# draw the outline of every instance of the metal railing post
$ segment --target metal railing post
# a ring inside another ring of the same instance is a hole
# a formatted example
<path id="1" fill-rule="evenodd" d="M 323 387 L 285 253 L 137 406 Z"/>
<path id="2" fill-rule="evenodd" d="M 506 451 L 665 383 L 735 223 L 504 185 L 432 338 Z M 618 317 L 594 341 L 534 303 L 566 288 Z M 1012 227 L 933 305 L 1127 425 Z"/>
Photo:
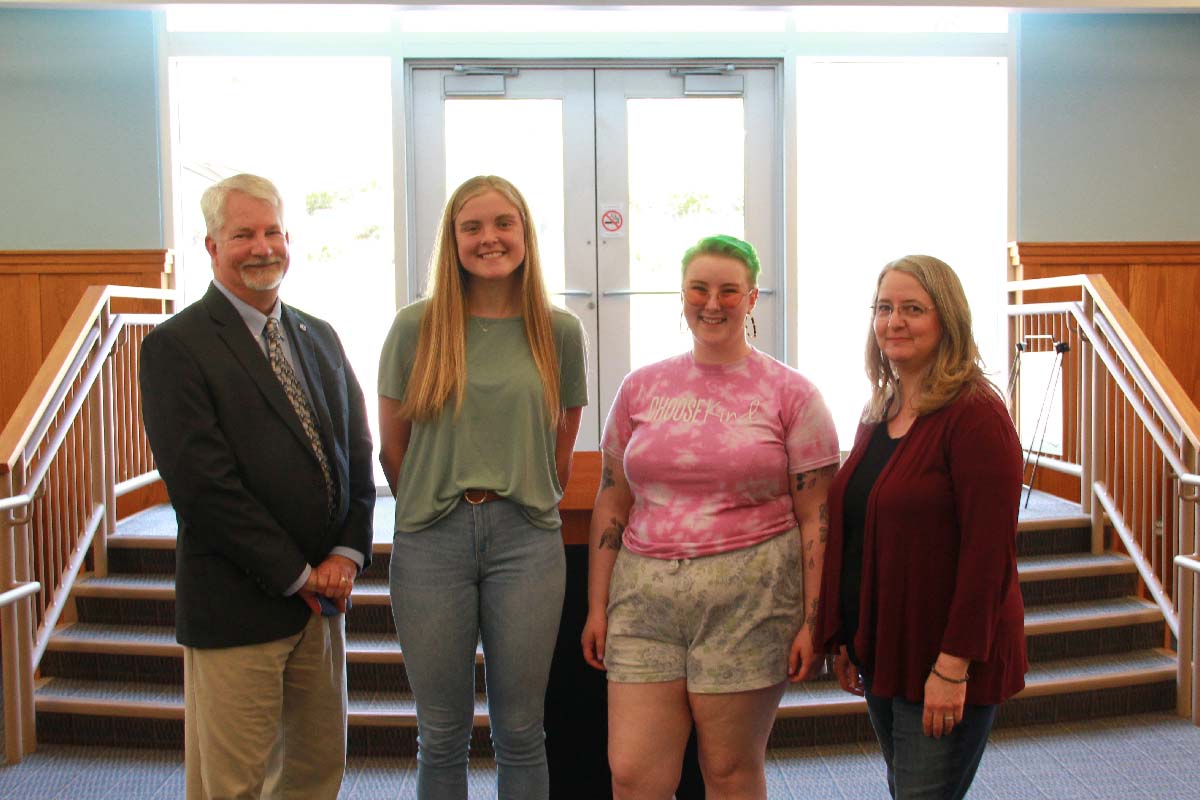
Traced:
<path id="1" fill-rule="evenodd" d="M 1197 653 L 1200 619 L 1196 612 L 1196 597 L 1200 574 L 1180 566 L 1176 559 L 1174 577 L 1176 586 L 1179 621 L 1177 668 L 1177 714 L 1190 717 L 1195 725 L 1200 726 L 1200 695 L 1197 691 L 1197 685 L 1200 681 L 1200 658 Z M 1197 539 L 1197 504 L 1187 486 L 1178 480 L 1174 482 L 1174 501 L 1178 510 L 1176 515 L 1177 527 L 1176 553 L 1184 554 L 1200 552 Z M 1188 439 L 1184 438 L 1181 449 L 1181 462 L 1194 472 L 1200 471 L 1196 449 Z"/>
<path id="2" fill-rule="evenodd" d="M 16 604 L 11 604 L 0 609 L 0 621 L 3 679 L 5 744 L 6 764 L 17 764 L 23 756 L 23 742 L 19 663 L 23 649 L 19 636 Z M 15 550 L 13 544 L 14 529 L 11 523 L 12 511 L 0 511 L 0 585 L 6 589 L 15 585 Z M 13 473 L 5 475 L 3 497 L 12 497 L 15 492 Z"/>
<path id="3" fill-rule="evenodd" d="M 1093 554 L 1102 553 L 1104 546 L 1104 512 L 1100 504 L 1094 501 L 1094 488 L 1097 483 L 1106 481 L 1105 462 L 1107 456 L 1106 423 L 1107 402 L 1105 386 L 1105 368 L 1097 352 L 1099 343 L 1093 341 L 1089 349 L 1090 379 L 1087 394 L 1090 401 L 1090 413 L 1088 443 L 1089 455 L 1084 457 L 1083 471 L 1090 476 L 1085 484 L 1081 484 L 1081 505 L 1091 519 L 1091 550 Z M 1095 305 L 1089 293 L 1084 301 L 1088 321 L 1094 320 Z"/>
<path id="4" fill-rule="evenodd" d="M 89 467 L 92 496 L 103 504 L 103 513 L 98 531 L 92 542 L 93 570 L 97 577 L 108 576 L 108 561 L 107 554 L 108 538 L 116 527 L 116 507 L 115 436 L 112 413 L 114 385 L 111 355 L 106 355 L 99 379 L 88 399 L 89 425 L 93 433 L 89 455 Z M 102 336 L 109 326 L 111 317 L 106 306 L 99 321 Z"/>
<path id="5" fill-rule="evenodd" d="M 109 352 L 106 356 L 100 375 L 101 399 L 101 409 L 105 433 L 104 442 L 104 502 L 105 510 L 103 526 L 106 570 L 108 536 L 116 530 L 116 485 L 118 477 L 116 457 L 117 439 L 115 417 L 115 405 L 116 381 L 114 375 L 113 353 Z M 105 329 L 111 324 L 112 315 L 111 310 L 112 303 L 111 298 L 106 305 L 102 317 Z"/>
<path id="6" fill-rule="evenodd" d="M 1177 581 L 1178 593 L 1179 629 L 1177 664 L 1177 714 L 1189 717 L 1200 727 L 1200 714 L 1197 708 L 1193 678 L 1197 667 L 1195 635 L 1195 590 L 1198 575 L 1182 569 Z"/>
<path id="7" fill-rule="evenodd" d="M 33 655 L 34 645 L 31 606 L 32 597 L 22 597 L 15 600 L 8 599 L 0 610 L 0 623 L 3 627 L 2 642 L 5 742 L 6 762 L 13 765 L 37 748 L 33 701 Z M 30 549 L 28 545 L 29 520 L 34 510 L 32 505 L 0 511 L 0 591 L 7 592 L 29 582 L 30 564 Z M 3 497 L 15 497 L 18 487 L 23 487 L 28 477 L 24 456 L 17 459 L 3 483 Z"/>
<path id="8" fill-rule="evenodd" d="M 1010 415 L 1018 432 L 1021 424 L 1020 413 L 1020 398 L 1021 386 L 1019 380 L 1014 380 L 1014 376 L 1010 374 L 1007 378 L 1007 385 L 1011 385 L 1011 391 L 1006 399 L 1009 405 Z M 1008 346 L 1006 358 L 1017 352 L 1018 343 L 1022 341 L 1022 336 L 1024 321 L 1023 317 L 1009 316 L 1007 321 L 1008 335 Z M 1022 293 L 1017 291 L 1008 291 L 1007 296 L 1009 306 L 1018 305 L 1022 302 Z M 1012 371 L 1017 372 L 1020 366 L 1019 361 L 1014 357 Z M 1014 270 L 1010 264 L 1010 281 Z"/>
<path id="9" fill-rule="evenodd" d="M 1081 470 L 1080 495 L 1081 513 L 1091 516 L 1093 503 L 1091 489 L 1094 480 L 1093 447 L 1093 430 L 1090 414 L 1093 408 L 1093 395 L 1096 389 L 1095 382 L 1095 372 L 1096 362 L 1093 345 L 1081 334 L 1079 338 L 1081 344 L 1079 356 L 1080 371 L 1079 382 L 1080 397 L 1078 415 L 1078 427 L 1080 438 L 1080 460 Z M 1088 319 L 1092 319 L 1095 311 L 1094 304 L 1090 294 L 1085 289 L 1082 299 L 1083 313 Z"/>
<path id="10" fill-rule="evenodd" d="M 36 600 L 36 596 L 15 603 L 18 646 L 17 685 L 20 696 L 19 706 L 21 718 L 21 745 L 24 755 L 36 751 L 36 719 L 33 694 L 34 684 L 34 651 L 35 633 L 33 621 L 32 605 Z M 35 512 L 37 499 L 26 510 L 21 522 L 12 528 L 14 563 L 15 570 L 14 577 L 17 584 L 33 581 L 33 563 L 30 542 L 32 517 Z M 21 473 L 27 469 L 22 461 Z"/>
<path id="11" fill-rule="evenodd" d="M 1181 716 L 1189 716 L 1195 725 L 1200 726 L 1200 696 L 1194 689 L 1200 680 L 1200 661 L 1197 657 L 1197 641 L 1200 637 L 1200 615 L 1197 615 L 1195 606 L 1197 583 L 1200 579 L 1200 563 L 1195 556 L 1181 555 L 1174 559 L 1175 567 L 1181 569 L 1184 580 L 1180 582 L 1179 596 L 1180 600 L 1177 710 Z"/>

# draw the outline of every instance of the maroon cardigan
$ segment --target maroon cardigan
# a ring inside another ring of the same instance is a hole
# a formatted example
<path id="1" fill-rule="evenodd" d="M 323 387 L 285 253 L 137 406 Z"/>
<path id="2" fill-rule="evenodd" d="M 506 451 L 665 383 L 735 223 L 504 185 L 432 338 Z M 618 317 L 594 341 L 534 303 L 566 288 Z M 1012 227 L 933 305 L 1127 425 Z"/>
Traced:
<path id="1" fill-rule="evenodd" d="M 918 418 L 898 445 L 869 494 L 864 533 L 860 619 L 853 646 L 865 673 L 870 674 L 872 694 L 923 702 L 924 685 L 939 651 L 971 660 L 966 703 L 994 705 L 1022 690 L 1027 669 L 1023 606 L 1016 565 L 1016 530 L 1023 469 L 1019 441 L 1005 406 L 995 392 L 981 386 L 965 392 L 943 408 Z M 839 595 L 842 567 L 842 522 L 845 485 L 862 458 L 876 424 L 860 424 L 851 453 L 835 477 L 829 492 L 830 529 L 824 563 L 817 640 L 829 653 L 845 642 L 836 641 L 841 625 Z"/>

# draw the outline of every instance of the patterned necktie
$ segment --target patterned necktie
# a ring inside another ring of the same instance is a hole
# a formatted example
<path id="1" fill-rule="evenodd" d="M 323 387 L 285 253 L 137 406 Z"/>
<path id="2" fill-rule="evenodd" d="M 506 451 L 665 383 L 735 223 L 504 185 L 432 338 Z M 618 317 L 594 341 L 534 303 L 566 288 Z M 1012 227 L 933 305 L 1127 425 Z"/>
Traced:
<path id="1" fill-rule="evenodd" d="M 269 317 L 265 328 L 268 344 L 268 354 L 270 365 L 298 416 L 319 464 L 323 476 L 326 489 L 327 510 L 332 512 L 333 506 L 334 489 L 331 470 L 325 450 L 321 441 L 312 408 L 290 364 L 284 354 L 282 344 L 283 335 L 279 320 Z"/>

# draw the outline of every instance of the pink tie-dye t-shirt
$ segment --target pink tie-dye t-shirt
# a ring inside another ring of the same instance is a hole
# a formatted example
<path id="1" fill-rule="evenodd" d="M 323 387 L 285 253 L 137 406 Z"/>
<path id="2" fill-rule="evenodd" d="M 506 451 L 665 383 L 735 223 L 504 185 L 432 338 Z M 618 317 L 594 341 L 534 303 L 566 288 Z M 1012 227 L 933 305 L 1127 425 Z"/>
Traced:
<path id="1" fill-rule="evenodd" d="M 798 372 L 755 349 L 744 360 L 728 365 L 696 364 L 690 352 L 636 370 L 624 378 L 605 425 L 602 447 L 607 456 L 621 460 L 634 500 L 624 535 L 624 545 L 639 555 L 668 559 L 700 557 L 754 545 L 797 526 L 790 491 L 791 475 L 839 463 L 838 439 L 832 419 L 816 387 Z"/>

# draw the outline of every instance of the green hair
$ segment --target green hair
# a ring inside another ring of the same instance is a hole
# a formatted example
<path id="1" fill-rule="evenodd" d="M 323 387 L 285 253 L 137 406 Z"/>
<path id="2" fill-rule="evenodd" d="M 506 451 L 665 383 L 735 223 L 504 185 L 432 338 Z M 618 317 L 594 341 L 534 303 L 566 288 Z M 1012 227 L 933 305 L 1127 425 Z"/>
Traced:
<path id="1" fill-rule="evenodd" d="M 756 286 L 761 268 L 755 248 L 747 242 L 728 235 L 720 234 L 702 238 L 686 251 L 682 259 L 682 271 L 685 272 L 688 265 L 699 255 L 716 255 L 730 257 L 742 262 L 747 269 L 750 286 Z"/>

